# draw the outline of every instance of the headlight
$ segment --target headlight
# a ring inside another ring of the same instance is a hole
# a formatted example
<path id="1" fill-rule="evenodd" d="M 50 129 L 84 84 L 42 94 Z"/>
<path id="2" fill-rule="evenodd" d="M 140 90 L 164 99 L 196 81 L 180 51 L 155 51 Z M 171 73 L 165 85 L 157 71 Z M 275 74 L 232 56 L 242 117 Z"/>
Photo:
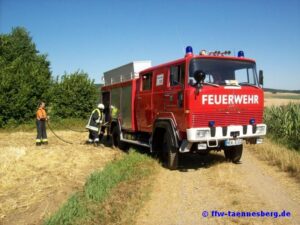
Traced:
<path id="1" fill-rule="evenodd" d="M 208 130 L 197 130 L 196 133 L 197 138 L 202 138 L 206 137 L 210 135 L 210 131 Z"/>
<path id="2" fill-rule="evenodd" d="M 256 130 L 256 134 L 265 134 L 266 132 L 266 127 L 264 126 L 257 126 Z"/>

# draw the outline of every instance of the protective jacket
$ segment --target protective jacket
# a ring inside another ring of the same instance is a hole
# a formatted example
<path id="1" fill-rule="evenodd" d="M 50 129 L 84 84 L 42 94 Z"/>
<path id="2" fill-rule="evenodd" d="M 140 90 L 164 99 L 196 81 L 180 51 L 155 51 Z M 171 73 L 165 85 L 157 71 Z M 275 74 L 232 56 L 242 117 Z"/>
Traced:
<path id="1" fill-rule="evenodd" d="M 103 117 L 103 113 L 98 109 L 94 109 L 96 110 L 92 110 L 94 111 L 92 112 L 87 125 L 86 124 L 86 128 L 90 130 L 99 132 L 99 124 L 102 123 Z"/>
<path id="2" fill-rule="evenodd" d="M 117 119 L 118 117 L 118 112 L 119 114 L 118 109 L 119 108 L 113 107 L 111 111 L 111 114 L 113 119 Z"/>
<path id="3" fill-rule="evenodd" d="M 46 144 L 48 143 L 46 128 L 47 113 L 46 112 L 44 108 L 40 107 L 37 111 L 36 114 L 36 118 L 37 134 L 36 143 L 37 145 Z"/>
<path id="4" fill-rule="evenodd" d="M 39 107 L 36 113 L 36 119 L 39 120 L 46 120 L 47 116 L 47 114 L 44 108 L 40 107 Z"/>

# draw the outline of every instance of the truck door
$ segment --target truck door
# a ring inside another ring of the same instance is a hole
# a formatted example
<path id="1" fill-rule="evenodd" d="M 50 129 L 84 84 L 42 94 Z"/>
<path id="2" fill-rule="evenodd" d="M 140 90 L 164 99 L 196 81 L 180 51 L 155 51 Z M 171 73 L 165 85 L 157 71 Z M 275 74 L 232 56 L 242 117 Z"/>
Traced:
<path id="1" fill-rule="evenodd" d="M 163 114 L 164 112 L 164 93 L 166 89 L 167 85 L 167 81 L 168 69 L 167 67 L 163 67 L 153 71 L 153 97 L 152 101 L 153 107 L 153 118 L 154 120 L 156 116 L 160 116 L 162 112 Z"/>
<path id="2" fill-rule="evenodd" d="M 152 84 L 153 76 L 152 72 L 150 72 L 141 75 L 141 80 L 139 89 L 139 93 L 137 97 L 137 124 L 140 131 L 150 132 L 152 129 L 152 120 L 153 116 L 152 105 Z"/>
<path id="3" fill-rule="evenodd" d="M 165 112 L 171 114 L 172 112 L 174 116 L 178 125 L 179 129 L 184 129 L 185 125 L 184 110 L 184 96 L 185 68 L 185 63 L 170 66 L 169 71 L 169 81 L 166 90 L 164 94 L 164 100 Z"/>

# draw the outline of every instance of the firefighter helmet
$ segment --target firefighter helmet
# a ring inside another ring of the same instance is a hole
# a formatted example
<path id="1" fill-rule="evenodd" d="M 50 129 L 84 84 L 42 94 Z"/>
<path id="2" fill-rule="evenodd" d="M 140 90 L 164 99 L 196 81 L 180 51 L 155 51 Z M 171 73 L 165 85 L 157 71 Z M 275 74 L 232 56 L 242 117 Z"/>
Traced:
<path id="1" fill-rule="evenodd" d="M 102 110 L 105 108 L 103 104 L 101 102 L 99 105 L 98 103 L 98 107 L 101 111 Z"/>

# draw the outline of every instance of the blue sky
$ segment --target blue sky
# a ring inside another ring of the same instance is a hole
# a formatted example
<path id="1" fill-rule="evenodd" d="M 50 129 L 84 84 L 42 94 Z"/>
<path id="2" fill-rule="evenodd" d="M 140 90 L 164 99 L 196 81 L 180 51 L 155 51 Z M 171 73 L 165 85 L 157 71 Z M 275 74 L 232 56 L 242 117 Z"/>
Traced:
<path id="1" fill-rule="evenodd" d="M 254 0 L 250 1 L 232 0 L 158 0 L 112 0 L 106 1 L 92 0 L 0 0 L 0 33 L 9 33 L 12 27 L 23 26 L 29 31 L 40 52 L 48 54 L 53 75 L 61 75 L 65 72 L 73 72 L 80 69 L 88 73 L 90 77 L 98 84 L 104 71 L 134 60 L 151 60 L 154 65 L 182 57 L 185 46 L 191 45 L 197 53 L 202 49 L 213 50 L 229 50 L 233 51 L 244 50 L 246 56 L 257 60 L 257 69 L 264 69 L 265 79 L 265 87 L 287 89 L 300 89 L 300 0 Z"/>

